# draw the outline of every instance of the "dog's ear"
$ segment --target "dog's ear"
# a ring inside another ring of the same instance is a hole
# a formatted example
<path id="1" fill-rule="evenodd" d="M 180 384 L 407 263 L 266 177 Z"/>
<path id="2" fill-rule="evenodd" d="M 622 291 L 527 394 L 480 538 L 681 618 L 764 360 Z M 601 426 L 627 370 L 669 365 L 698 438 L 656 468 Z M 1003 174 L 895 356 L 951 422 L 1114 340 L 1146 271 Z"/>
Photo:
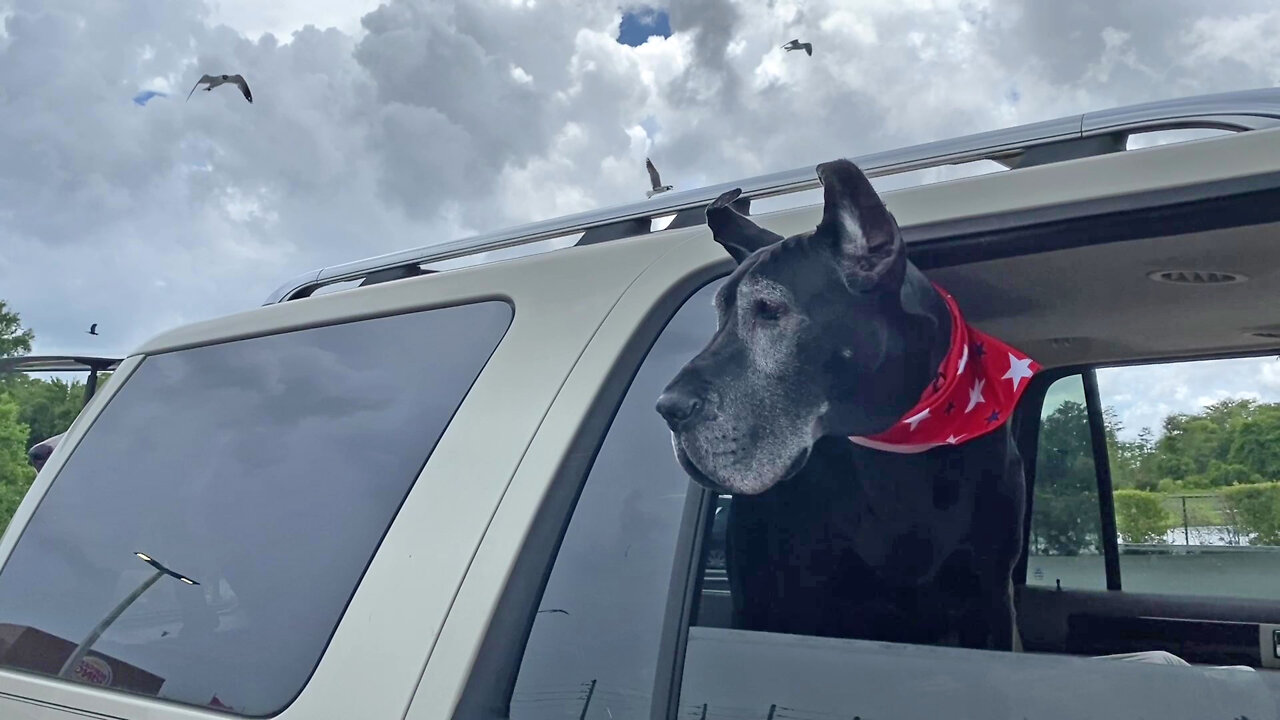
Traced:
<path id="1" fill-rule="evenodd" d="M 851 290 L 896 289 L 901 286 L 905 272 L 906 257 L 905 248 L 896 222 L 863 172 L 851 160 L 839 159 L 816 166 L 817 175 L 824 188 L 824 208 L 823 217 L 814 234 L 815 238 L 831 242 L 846 282 Z"/>
<path id="2" fill-rule="evenodd" d="M 734 189 L 721 195 L 707 207 L 706 213 L 707 223 L 713 234 L 714 240 L 725 248 L 737 263 L 741 264 L 750 254 L 759 249 L 783 240 L 781 236 L 759 227 L 745 216 L 749 211 L 750 203 L 749 198 L 740 198 L 741 189 Z"/>

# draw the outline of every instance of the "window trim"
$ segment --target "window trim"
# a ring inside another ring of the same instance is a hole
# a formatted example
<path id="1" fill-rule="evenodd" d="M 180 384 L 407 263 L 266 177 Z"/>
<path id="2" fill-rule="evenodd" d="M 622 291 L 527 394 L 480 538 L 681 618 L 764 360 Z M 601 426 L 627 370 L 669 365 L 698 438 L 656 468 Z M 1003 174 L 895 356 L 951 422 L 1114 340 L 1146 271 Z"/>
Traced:
<path id="1" fill-rule="evenodd" d="M 1090 442 L 1098 491 L 1101 541 L 1103 552 L 1105 580 L 1107 590 L 1122 590 L 1120 573 L 1119 552 L 1114 497 L 1105 424 L 1095 367 L 1081 373 L 1090 432 Z"/>
<path id="2" fill-rule="evenodd" d="M 1031 536 L 1030 530 L 1034 509 L 1038 453 L 1044 401 L 1049 389 L 1060 380 L 1079 375 L 1083 385 L 1099 501 L 1098 506 L 1106 591 L 1119 591 L 1121 587 L 1119 563 L 1118 539 L 1115 535 L 1115 512 L 1101 404 L 1096 379 L 1096 365 L 1074 365 L 1049 369 L 1033 378 L 1015 412 L 1015 437 L 1024 464 L 1025 502 L 1022 553 L 1012 575 L 1015 589 L 1025 587 Z"/>
<path id="3" fill-rule="evenodd" d="M 675 720 L 679 712 L 679 700 L 685 660 L 688 634 L 700 602 L 706 539 L 717 500 L 715 492 L 690 482 L 675 547 L 675 554 L 658 655 L 659 664 L 655 679 L 654 701 L 651 706 L 651 720 Z M 671 673 L 661 672 L 668 667 Z M 661 697 L 666 703 L 657 702 Z"/>
<path id="4" fill-rule="evenodd" d="M 736 265 L 727 255 L 721 261 L 696 269 L 670 285 L 652 305 L 631 333 L 579 425 L 537 511 L 473 661 L 453 716 L 457 719 L 507 720 L 510 716 L 510 703 L 539 602 L 548 582 L 583 488 L 614 420 L 650 352 L 679 310 L 704 287 L 729 275 Z M 707 503 L 714 504 L 714 494 L 690 482 L 678 535 L 662 630 L 651 708 L 651 720 L 675 720 L 688 620 L 696 610 L 697 574 Z"/>
<path id="5" fill-rule="evenodd" d="M 1060 379 L 1071 373 L 1061 373 L 1054 369 L 1034 376 L 1025 390 L 1023 397 L 1016 407 L 1012 419 L 1014 441 L 1023 463 L 1025 491 L 1023 527 L 1020 557 L 1014 567 L 1012 578 L 1016 590 L 1026 585 L 1026 576 L 1029 559 L 1030 529 L 1032 521 L 1038 465 L 1038 453 L 1043 403 L 1049 389 Z"/>

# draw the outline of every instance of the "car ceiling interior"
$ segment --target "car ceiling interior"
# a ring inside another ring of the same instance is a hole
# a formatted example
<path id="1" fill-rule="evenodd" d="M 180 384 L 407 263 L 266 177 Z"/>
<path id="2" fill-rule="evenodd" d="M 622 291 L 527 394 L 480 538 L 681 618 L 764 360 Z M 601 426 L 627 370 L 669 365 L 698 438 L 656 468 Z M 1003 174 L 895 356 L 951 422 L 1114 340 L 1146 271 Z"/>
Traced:
<path id="1" fill-rule="evenodd" d="M 1060 250 L 935 269 L 926 273 L 956 297 L 967 317 L 977 327 L 1015 345 L 1046 367 L 1091 363 L 1102 364 L 1223 354 L 1252 354 L 1280 348 L 1280 223 L 1268 224 L 1118 242 Z M 1149 275 L 1163 271 L 1229 273 L 1243 276 L 1243 282 L 1170 283 L 1153 280 Z"/>

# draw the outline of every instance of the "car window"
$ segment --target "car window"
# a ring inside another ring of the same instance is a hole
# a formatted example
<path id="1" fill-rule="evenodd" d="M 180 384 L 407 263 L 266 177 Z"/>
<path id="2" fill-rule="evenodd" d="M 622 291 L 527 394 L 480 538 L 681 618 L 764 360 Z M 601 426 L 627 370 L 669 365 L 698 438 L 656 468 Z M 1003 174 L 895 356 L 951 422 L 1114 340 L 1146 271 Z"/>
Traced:
<path id="1" fill-rule="evenodd" d="M 171 352 L 146 358 L 98 417 L 50 486 L 0 573 L 0 666 L 249 715 L 275 714 L 302 691 L 374 552 L 440 436 L 511 322 L 513 309 L 505 303 L 487 302 L 321 327 Z"/>
<path id="2" fill-rule="evenodd" d="M 1102 553 L 1100 516 L 1097 477 L 1082 375 L 1074 374 L 1055 381 L 1047 391 L 1041 413 L 1027 557 L 1027 585 L 1069 589 L 1106 590 L 1105 564 Z"/>
<path id="3" fill-rule="evenodd" d="M 711 299 L 721 280 L 702 289 L 685 302 L 654 343 L 628 389 L 588 475 L 556 557 L 525 650 L 510 703 L 510 715 L 514 720 L 647 717 L 652 703 L 665 610 L 670 589 L 677 535 L 691 482 L 673 456 L 669 432 L 654 407 L 660 392 L 680 367 L 698 352 L 717 325 Z"/>
<path id="4" fill-rule="evenodd" d="M 1101 369 L 1097 372 L 1104 411 L 1120 547 L 1120 567 L 1125 591 L 1277 600 L 1280 596 L 1280 363 L 1270 357 L 1202 361 Z M 1147 401 L 1151 386 L 1158 386 L 1160 404 Z"/>

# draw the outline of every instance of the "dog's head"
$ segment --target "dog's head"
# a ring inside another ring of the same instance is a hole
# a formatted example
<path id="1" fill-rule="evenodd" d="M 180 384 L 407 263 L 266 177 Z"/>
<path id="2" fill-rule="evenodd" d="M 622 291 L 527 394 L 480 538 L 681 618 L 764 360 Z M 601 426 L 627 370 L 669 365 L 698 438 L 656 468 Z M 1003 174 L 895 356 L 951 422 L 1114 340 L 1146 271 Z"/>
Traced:
<path id="1" fill-rule="evenodd" d="M 64 433 L 47 439 L 31 447 L 28 452 L 28 459 L 31 465 L 39 471 L 41 470 L 62 438 L 66 434 Z"/>
<path id="2" fill-rule="evenodd" d="M 798 472 L 819 437 L 874 434 L 891 426 L 919 397 L 918 377 L 929 375 L 929 349 L 941 329 L 930 284 L 908 263 L 899 228 L 864 174 L 851 161 L 839 160 L 819 165 L 816 171 L 824 189 L 824 217 L 814 230 L 785 238 L 759 227 L 732 207 L 741 191 L 725 193 L 707 208 L 707 222 L 715 238 L 739 264 L 715 296 L 719 327 L 707 346 L 681 369 L 658 398 L 657 409 L 671 429 L 676 457 L 695 480 L 722 493 L 757 494 Z"/>

